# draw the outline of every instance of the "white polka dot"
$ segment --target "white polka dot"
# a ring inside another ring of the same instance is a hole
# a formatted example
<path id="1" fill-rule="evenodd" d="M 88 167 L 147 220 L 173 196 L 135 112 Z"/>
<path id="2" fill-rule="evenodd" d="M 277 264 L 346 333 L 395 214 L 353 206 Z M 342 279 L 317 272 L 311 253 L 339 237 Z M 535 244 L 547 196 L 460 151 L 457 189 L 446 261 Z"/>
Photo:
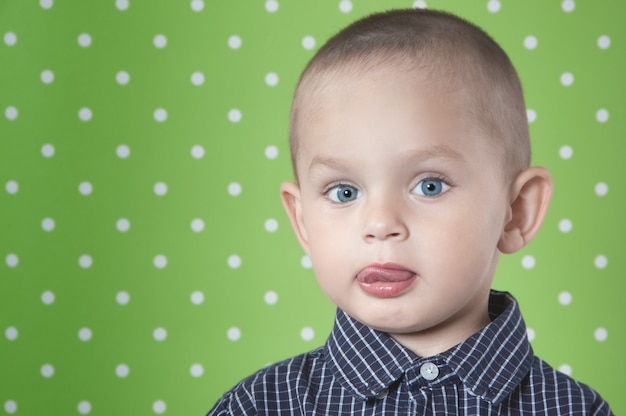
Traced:
<path id="1" fill-rule="evenodd" d="M 609 114 L 608 110 L 604 109 L 599 109 L 596 113 L 596 120 L 601 123 L 603 123 L 607 122 L 609 118 Z"/>
<path id="2" fill-rule="evenodd" d="M 194 159 L 199 159 L 203 158 L 205 154 L 205 150 L 203 146 L 199 145 L 194 145 L 191 150 L 191 154 Z"/>
<path id="3" fill-rule="evenodd" d="M 120 305 L 124 305 L 128 304 L 130 300 L 130 296 L 128 292 L 124 291 L 121 291 L 116 294 L 116 302 Z"/>
<path id="4" fill-rule="evenodd" d="M 238 123 L 242 118 L 242 114 L 240 110 L 238 109 L 231 109 L 228 114 L 228 119 L 233 123 Z"/>
<path id="5" fill-rule="evenodd" d="M 302 329 L 300 333 L 301 339 L 305 341 L 309 341 L 313 340 L 315 335 L 314 330 L 310 327 L 306 327 Z"/>
<path id="6" fill-rule="evenodd" d="M 529 341 L 530 342 L 531 342 L 535 339 L 536 335 L 536 334 L 535 330 L 531 328 L 527 328 L 527 337 Z"/>
<path id="7" fill-rule="evenodd" d="M 167 40 L 166 36 L 162 34 L 157 34 L 153 39 L 153 43 L 156 48 L 161 49 L 166 47 L 167 45 Z"/>
<path id="8" fill-rule="evenodd" d="M 41 375 L 45 378 L 49 378 L 53 376 L 54 374 L 54 367 L 50 364 L 45 364 L 41 367 L 40 371 Z"/>
<path id="9" fill-rule="evenodd" d="M 130 149 L 128 145 L 122 144 L 123 145 L 119 145 L 116 149 L 116 153 L 119 158 L 124 159 L 128 158 L 130 154 Z"/>
<path id="10" fill-rule="evenodd" d="M 339 8 L 342 13 L 349 13 L 351 10 L 352 12 L 353 5 L 351 1 L 349 0 L 341 0 L 339 3 Z"/>
<path id="11" fill-rule="evenodd" d="M 595 193 L 599 196 L 605 196 L 608 192 L 608 185 L 605 183 L 603 182 L 599 182 L 601 183 L 597 183 L 595 187 Z"/>
<path id="12" fill-rule="evenodd" d="M 608 337 L 608 332 L 605 328 L 599 327 L 601 328 L 597 328 L 594 333 L 594 336 L 597 341 L 601 342 L 605 341 Z"/>
<path id="13" fill-rule="evenodd" d="M 126 85 L 128 84 L 130 80 L 130 76 L 128 72 L 124 71 L 119 71 L 116 75 L 116 82 L 121 85 Z"/>
<path id="14" fill-rule="evenodd" d="M 312 262 L 309 256 L 305 255 L 301 258 L 301 266 L 306 269 L 311 269 L 312 267 Z"/>
<path id="15" fill-rule="evenodd" d="M 265 82 L 268 86 L 273 87 L 277 85 L 279 81 L 279 78 L 277 74 L 273 72 L 269 72 L 271 73 L 266 74 L 265 78 Z"/>
<path id="16" fill-rule="evenodd" d="M 19 261 L 19 259 L 17 255 L 13 253 L 11 253 L 6 256 L 5 261 L 8 267 L 13 268 L 14 268 L 18 265 Z"/>
<path id="17" fill-rule="evenodd" d="M 311 50 L 315 47 L 316 43 L 315 38 L 311 36 L 305 36 L 302 40 L 302 44 L 303 48 L 307 50 Z"/>
<path id="18" fill-rule="evenodd" d="M 205 81 L 205 77 L 203 73 L 199 72 L 193 72 L 191 76 L 191 80 L 192 84 L 198 86 L 203 85 Z"/>
<path id="19" fill-rule="evenodd" d="M 86 122 L 90 121 L 93 117 L 93 113 L 91 109 L 86 107 L 82 107 L 79 111 L 78 115 L 80 120 Z"/>
<path id="20" fill-rule="evenodd" d="M 278 230 L 278 223 L 276 219 L 270 218 L 271 219 L 266 220 L 264 224 L 265 230 L 268 232 L 272 233 Z"/>
<path id="21" fill-rule="evenodd" d="M 121 232 L 127 232 L 130 228 L 130 222 L 128 219 L 124 218 L 121 218 L 117 220 L 116 225 L 117 230 Z"/>
<path id="22" fill-rule="evenodd" d="M 53 7 L 53 0 L 40 0 L 40 6 L 44 9 L 49 9 Z"/>
<path id="23" fill-rule="evenodd" d="M 167 193 L 168 189 L 167 184 L 166 184 L 163 182 L 158 182 L 154 185 L 153 189 L 154 193 L 158 196 L 163 196 Z"/>
<path id="24" fill-rule="evenodd" d="M 158 400 L 154 402 L 152 408 L 154 413 L 157 414 L 163 414 L 166 410 L 166 404 L 165 402 L 161 400 Z"/>
<path id="25" fill-rule="evenodd" d="M 279 154 L 279 151 L 277 147 L 273 145 L 266 147 L 265 151 L 265 155 L 268 159 L 272 160 L 277 158 Z"/>
<path id="26" fill-rule="evenodd" d="M 571 304 L 572 300 L 572 296 L 570 292 L 564 291 L 565 292 L 561 292 L 558 297 L 558 300 L 560 304 L 565 306 Z"/>
<path id="27" fill-rule="evenodd" d="M 5 330 L 5 335 L 7 339 L 7 340 L 12 341 L 16 340 L 18 337 L 18 331 L 15 327 L 11 326 Z"/>
<path id="28" fill-rule="evenodd" d="M 53 157 L 55 153 L 55 148 L 53 145 L 49 144 L 44 144 L 41 149 L 41 152 L 44 157 L 49 158 Z"/>
<path id="29" fill-rule="evenodd" d="M 236 255 L 231 255 L 228 259 L 228 266 L 233 269 L 236 269 L 240 267 L 242 262 L 240 256 Z"/>
<path id="30" fill-rule="evenodd" d="M 155 267 L 159 269 L 162 269 L 166 267 L 167 265 L 167 257 L 163 255 L 158 255 L 154 257 L 153 262 Z"/>
<path id="31" fill-rule="evenodd" d="M 205 295 L 200 291 L 194 291 L 191 295 L 190 300 L 191 298 L 191 302 L 195 305 L 199 305 L 203 303 L 205 299 Z"/>
<path id="32" fill-rule="evenodd" d="M 594 260 L 594 264 L 596 268 L 601 269 L 605 269 L 608 265 L 608 260 L 606 256 L 602 255 L 598 255 Z"/>
<path id="33" fill-rule="evenodd" d="M 558 371 L 569 376 L 573 375 L 572 374 L 572 370 L 571 366 L 567 364 L 562 364 L 564 365 L 559 366 Z"/>
<path id="34" fill-rule="evenodd" d="M 599 37 L 597 43 L 598 47 L 602 49 L 607 49 L 609 48 L 611 44 L 611 40 L 609 36 L 603 35 Z"/>
<path id="35" fill-rule="evenodd" d="M 530 255 L 527 255 L 522 258 L 522 266 L 526 269 L 531 269 L 535 267 L 536 261 L 534 257 Z"/>
<path id="36" fill-rule="evenodd" d="M 537 115 L 535 110 L 533 109 L 527 109 L 526 111 L 528 123 L 533 123 L 536 121 Z"/>
<path id="37" fill-rule="evenodd" d="M 4 41 L 7 46 L 14 46 L 17 42 L 17 37 L 15 33 L 13 32 L 7 32 L 4 36 Z"/>
<path id="38" fill-rule="evenodd" d="M 413 8 L 418 9 L 425 9 L 427 8 L 427 4 L 426 1 L 422 0 L 418 0 L 413 3 Z"/>
<path id="39" fill-rule="evenodd" d="M 563 0 L 561 6 L 563 11 L 567 13 L 568 13 L 572 12 L 575 8 L 575 4 L 574 0 Z"/>
<path id="40" fill-rule="evenodd" d="M 44 218 L 42 221 L 41 226 L 44 231 L 48 232 L 53 231 L 55 227 L 55 223 L 54 219 L 50 218 Z"/>
<path id="41" fill-rule="evenodd" d="M 238 49 L 242 46 L 242 38 L 236 35 L 233 35 L 229 37 L 228 41 L 228 45 L 230 48 L 235 50 Z"/>
<path id="42" fill-rule="evenodd" d="M 197 218 L 191 221 L 191 229 L 195 232 L 200 232 L 204 230 L 205 226 L 204 220 Z"/>
<path id="43" fill-rule="evenodd" d="M 167 120 L 168 114 L 166 110 L 162 108 L 159 108 L 155 110 L 153 114 L 154 119 L 158 122 L 163 122 Z"/>
<path id="44" fill-rule="evenodd" d="M 19 190 L 19 186 L 17 182 L 13 180 L 9 180 L 6 184 L 5 188 L 8 194 L 16 194 L 18 191 Z"/>
<path id="45" fill-rule="evenodd" d="M 560 81 L 562 85 L 567 87 L 572 85 L 574 81 L 574 77 L 572 73 L 566 72 L 567 73 L 563 73 L 560 78 Z"/>
<path id="46" fill-rule="evenodd" d="M 121 11 L 124 11 L 128 9 L 129 5 L 129 1 L 127 0 L 116 0 L 116 8 Z"/>
<path id="47" fill-rule="evenodd" d="M 91 268 L 93 264 L 93 260 L 91 256 L 86 254 L 79 256 L 79 266 L 84 269 L 86 269 Z"/>
<path id="48" fill-rule="evenodd" d="M 276 292 L 274 291 L 269 291 L 265 293 L 264 298 L 265 303 L 269 304 L 267 305 L 272 305 L 276 304 L 278 300 L 278 296 Z"/>
<path id="49" fill-rule="evenodd" d="M 78 335 L 79 339 L 84 342 L 90 341 L 92 338 L 93 334 L 90 328 L 86 328 L 86 327 L 80 329 Z"/>
<path id="50" fill-rule="evenodd" d="M 538 41 L 536 37 L 532 35 L 530 35 L 524 38 L 524 47 L 529 50 L 535 50 L 538 44 Z"/>
<path id="51" fill-rule="evenodd" d="M 567 219 L 561 219 L 558 226 L 560 231 L 564 233 L 567 233 L 571 231 L 573 226 L 571 220 Z"/>
<path id="52" fill-rule="evenodd" d="M 15 120 L 18 116 L 19 113 L 17 108 L 13 106 L 8 106 L 5 111 L 5 115 L 8 120 Z"/>
<path id="53" fill-rule="evenodd" d="M 227 330 L 227 338 L 232 341 L 238 341 L 241 337 L 241 331 L 239 328 L 235 327 L 232 327 Z"/>
<path id="54" fill-rule="evenodd" d="M 200 12 L 204 9 L 205 5 L 203 0 L 192 0 L 191 3 L 191 9 L 195 12 Z"/>
<path id="55" fill-rule="evenodd" d="M 50 70 L 45 70 L 41 73 L 40 77 L 41 81 L 46 84 L 49 84 L 53 82 L 54 80 L 54 73 Z"/>
<path id="56" fill-rule="evenodd" d="M 119 364 L 118 366 L 117 364 L 115 371 L 116 375 L 120 378 L 126 378 L 129 374 L 129 369 L 128 365 L 124 364 Z"/>
<path id="57" fill-rule="evenodd" d="M 573 155 L 573 149 L 572 147 L 568 145 L 563 145 L 559 150 L 559 154 L 562 159 L 566 160 L 571 159 L 571 158 Z"/>
<path id="58" fill-rule="evenodd" d="M 195 363 L 197 364 L 193 364 L 190 369 L 190 373 L 193 377 L 197 378 L 201 377 L 204 373 L 204 368 L 201 364 Z"/>
<path id="59" fill-rule="evenodd" d="M 91 413 L 92 407 L 91 403 L 87 401 L 81 401 L 80 403 L 79 401 L 77 408 L 79 413 L 85 415 L 83 414 L 87 414 Z"/>
<path id="60" fill-rule="evenodd" d="M 275 13 L 279 8 L 279 4 L 277 0 L 267 0 L 265 3 L 265 8 L 267 12 L 271 13 Z"/>
<path id="61" fill-rule="evenodd" d="M 55 300 L 55 296 L 53 292 L 49 291 L 46 291 L 42 293 L 41 298 L 43 304 L 48 305 L 52 304 Z"/>
<path id="62" fill-rule="evenodd" d="M 4 409 L 7 414 L 13 414 L 17 412 L 17 403 L 13 400 L 7 400 L 4 404 Z"/>
<path id="63" fill-rule="evenodd" d="M 240 184 L 236 182 L 235 182 L 228 184 L 228 193 L 232 196 L 237 196 L 241 194 L 242 190 L 242 188 Z"/>
<path id="64" fill-rule="evenodd" d="M 165 328 L 161 327 L 157 327 L 153 332 L 153 337 L 155 340 L 160 342 L 165 340 L 167 337 L 167 332 Z"/>
<path id="65" fill-rule="evenodd" d="M 487 8 L 489 12 L 494 13 L 498 12 L 501 8 L 501 4 L 499 0 L 489 0 L 487 4 Z"/>
<path id="66" fill-rule="evenodd" d="M 78 38 L 78 43 L 81 47 L 85 48 L 90 46 L 92 42 L 92 38 L 89 34 L 85 33 L 81 34 L 80 34 Z"/>

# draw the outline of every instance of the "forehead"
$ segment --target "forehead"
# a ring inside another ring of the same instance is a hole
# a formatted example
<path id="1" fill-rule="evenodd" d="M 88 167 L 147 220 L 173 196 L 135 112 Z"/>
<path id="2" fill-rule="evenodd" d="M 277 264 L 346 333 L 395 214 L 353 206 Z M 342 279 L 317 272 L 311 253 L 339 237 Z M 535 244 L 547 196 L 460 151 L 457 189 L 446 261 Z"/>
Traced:
<path id="1" fill-rule="evenodd" d="M 313 165 L 321 161 L 328 166 L 340 155 L 352 155 L 378 164 L 384 155 L 395 157 L 398 153 L 389 152 L 389 147 L 395 147 L 399 152 L 418 153 L 428 156 L 447 157 L 469 155 L 470 147 L 483 146 L 476 141 L 485 142 L 466 108 L 466 90 L 448 85 L 439 86 L 421 74 L 398 68 L 381 67 L 357 74 L 346 71 L 327 75 L 307 92 L 300 109 L 303 115 L 299 122 L 297 134 L 298 139 L 297 168 L 300 176 Z"/>
<path id="2" fill-rule="evenodd" d="M 421 130 L 434 128 L 443 129 L 463 123 L 468 130 L 473 130 L 467 102 L 468 88 L 455 82 L 448 82 L 441 76 L 432 77 L 428 72 L 402 66 L 380 65 L 367 69 L 348 67 L 330 71 L 325 71 L 313 76 L 302 85 L 298 95 L 298 118 L 296 135 L 299 139 L 298 147 L 310 145 L 314 136 L 339 136 L 347 129 L 361 131 L 360 135 L 364 138 L 368 136 L 368 130 L 374 122 L 385 124 L 390 136 L 397 129 L 406 127 L 406 123 L 427 112 L 431 115 L 427 123 L 417 123 L 414 127 Z"/>

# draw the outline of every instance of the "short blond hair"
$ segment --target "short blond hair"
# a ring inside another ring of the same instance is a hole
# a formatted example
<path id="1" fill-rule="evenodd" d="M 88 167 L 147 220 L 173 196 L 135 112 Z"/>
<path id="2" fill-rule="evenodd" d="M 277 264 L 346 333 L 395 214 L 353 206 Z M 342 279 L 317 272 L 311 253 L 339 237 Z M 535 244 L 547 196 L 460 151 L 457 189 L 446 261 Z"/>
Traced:
<path id="1" fill-rule="evenodd" d="M 355 22 L 343 29 L 324 44 L 310 61 L 301 76 L 295 91 L 290 118 L 289 141 L 294 172 L 297 178 L 296 161 L 299 149 L 299 129 L 309 110 L 317 104 L 311 102 L 311 91 L 321 89 L 339 73 L 349 72 L 356 75 L 372 68 L 387 65 L 399 65 L 417 70 L 437 87 L 443 88 L 447 85 L 470 86 L 467 96 L 467 110 L 471 119 L 475 119 L 480 132 L 499 142 L 503 166 L 507 174 L 513 176 L 530 165 L 530 144 L 527 117 L 521 84 L 516 71 L 506 53 L 491 37 L 478 27 L 452 14 L 440 11 L 417 9 L 406 9 L 373 14 Z"/>

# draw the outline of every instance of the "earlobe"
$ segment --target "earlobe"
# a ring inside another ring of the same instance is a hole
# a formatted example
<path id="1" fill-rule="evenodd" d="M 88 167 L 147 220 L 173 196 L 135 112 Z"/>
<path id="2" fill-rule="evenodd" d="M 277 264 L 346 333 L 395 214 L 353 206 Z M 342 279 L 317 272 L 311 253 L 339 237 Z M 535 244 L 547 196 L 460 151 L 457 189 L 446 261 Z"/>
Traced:
<path id="1" fill-rule="evenodd" d="M 280 188 L 282 202 L 296 236 L 301 246 L 307 255 L 309 254 L 309 250 L 308 239 L 304 225 L 302 211 L 301 196 L 299 186 L 292 182 L 283 182 Z"/>
<path id="2" fill-rule="evenodd" d="M 498 244 L 498 249 L 504 253 L 512 253 L 519 250 L 529 243 L 539 230 L 546 215 L 553 191 L 553 182 L 548 170 L 542 167 L 530 167 L 519 174 L 514 181 L 511 188 L 511 196 L 509 209 L 510 214 Z"/>

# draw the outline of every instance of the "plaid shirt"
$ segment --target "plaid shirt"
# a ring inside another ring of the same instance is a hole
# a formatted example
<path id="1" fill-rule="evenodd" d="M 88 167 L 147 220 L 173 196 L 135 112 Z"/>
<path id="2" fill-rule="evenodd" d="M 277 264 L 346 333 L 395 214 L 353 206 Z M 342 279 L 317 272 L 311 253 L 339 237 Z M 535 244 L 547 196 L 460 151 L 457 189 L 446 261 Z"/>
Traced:
<path id="1" fill-rule="evenodd" d="M 516 301 L 509 293 L 495 292 L 491 293 L 489 309 L 492 321 L 488 326 L 448 351 L 426 358 L 419 357 L 396 342 L 386 334 L 374 330 L 354 320 L 339 309 L 333 330 L 324 347 L 267 367 L 245 379 L 222 397 L 208 415 L 430 415 L 434 414 L 445 415 L 612 415 L 609 405 L 592 389 L 555 370 L 534 355 L 526 336 L 526 328 Z"/>

